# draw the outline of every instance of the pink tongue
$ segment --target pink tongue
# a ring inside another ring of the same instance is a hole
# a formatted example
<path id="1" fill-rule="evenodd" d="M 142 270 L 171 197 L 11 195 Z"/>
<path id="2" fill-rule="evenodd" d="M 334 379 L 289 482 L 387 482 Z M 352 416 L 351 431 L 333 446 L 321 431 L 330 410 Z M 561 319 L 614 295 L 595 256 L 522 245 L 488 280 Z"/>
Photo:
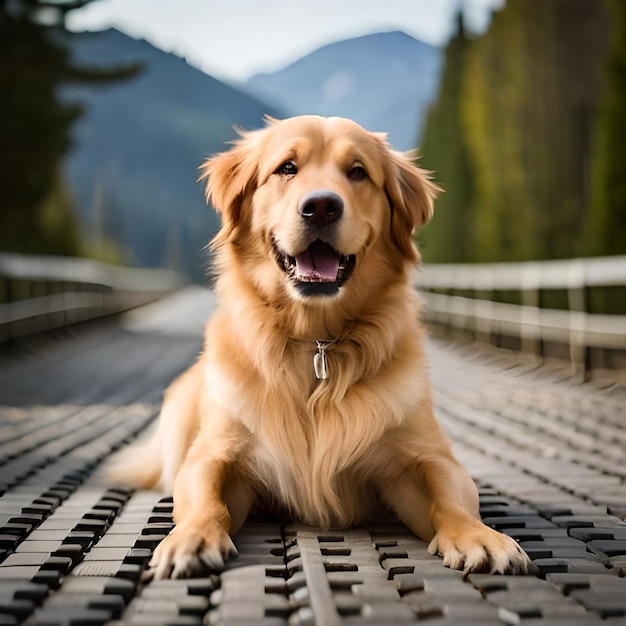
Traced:
<path id="1" fill-rule="evenodd" d="M 305 251 L 296 256 L 296 265 L 298 277 L 306 281 L 325 282 L 336 282 L 339 265 L 340 257 L 337 253 L 331 246 L 318 240 L 316 241 Z"/>

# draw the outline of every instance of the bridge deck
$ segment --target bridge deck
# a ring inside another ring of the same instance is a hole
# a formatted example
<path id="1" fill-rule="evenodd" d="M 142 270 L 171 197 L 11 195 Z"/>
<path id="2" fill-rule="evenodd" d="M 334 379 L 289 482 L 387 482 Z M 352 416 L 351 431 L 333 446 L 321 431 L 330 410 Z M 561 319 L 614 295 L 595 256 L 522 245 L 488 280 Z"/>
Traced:
<path id="1" fill-rule="evenodd" d="M 218 577 L 141 583 L 141 573 L 155 545 L 171 528 L 171 501 L 160 494 L 97 484 L 90 474 L 116 448 L 130 440 L 157 415 L 161 394 L 168 381 L 190 362 L 199 349 L 202 324 L 212 306 L 211 293 L 188 290 L 112 322 L 93 324 L 62 333 L 64 337 L 0 359 L 0 623 L 96 625 L 101 624 L 399 624 L 426 620 L 430 624 L 532 624 L 555 625 L 626 624 L 626 428 L 624 392 L 572 385 L 557 373 L 512 366 L 503 360 L 433 341 L 429 343 L 438 416 L 452 438 L 457 455 L 479 484 L 484 521 L 519 540 L 540 569 L 539 577 L 472 575 L 466 580 L 427 553 L 426 545 L 397 524 L 325 533 L 298 525 L 248 524 L 235 540 L 241 555 Z"/>

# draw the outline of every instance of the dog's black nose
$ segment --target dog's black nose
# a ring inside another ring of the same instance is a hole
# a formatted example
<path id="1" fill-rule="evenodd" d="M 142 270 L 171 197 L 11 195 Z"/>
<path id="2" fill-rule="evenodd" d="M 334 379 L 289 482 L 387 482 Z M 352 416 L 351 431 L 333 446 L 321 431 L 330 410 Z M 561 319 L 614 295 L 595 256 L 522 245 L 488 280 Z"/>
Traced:
<path id="1" fill-rule="evenodd" d="M 325 226 L 337 220 L 342 214 L 344 206 L 342 198 L 334 192 L 322 189 L 311 192 L 302 198 L 299 208 L 302 218 L 309 224 L 315 226 Z"/>

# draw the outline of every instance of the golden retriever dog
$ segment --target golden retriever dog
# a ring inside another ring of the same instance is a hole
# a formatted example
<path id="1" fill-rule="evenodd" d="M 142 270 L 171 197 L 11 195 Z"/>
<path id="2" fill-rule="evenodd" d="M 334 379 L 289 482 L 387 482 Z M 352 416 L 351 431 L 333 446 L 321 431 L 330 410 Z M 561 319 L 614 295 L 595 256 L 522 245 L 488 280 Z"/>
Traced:
<path id="1" fill-rule="evenodd" d="M 149 569 L 154 578 L 183 577 L 221 568 L 236 551 L 232 539 L 253 509 L 269 507 L 305 524 L 323 528 L 346 528 L 393 514 L 443 558 L 444 565 L 466 571 L 526 573 L 532 563 L 514 540 L 484 525 L 479 518 L 477 487 L 451 454 L 449 443 L 435 419 L 419 316 L 420 304 L 409 279 L 419 258 L 413 239 L 414 230 L 430 218 L 438 189 L 408 157 L 390 149 L 383 134 L 370 133 L 348 119 L 305 116 L 269 122 L 264 129 L 243 133 L 230 150 L 209 159 L 202 167 L 202 178 L 207 180 L 207 196 L 221 215 L 223 226 L 213 241 L 218 307 L 206 326 L 204 349 L 198 360 L 166 392 L 158 427 L 150 440 L 125 452 L 112 473 L 141 487 L 158 486 L 173 494 L 175 527 L 155 550 Z"/>

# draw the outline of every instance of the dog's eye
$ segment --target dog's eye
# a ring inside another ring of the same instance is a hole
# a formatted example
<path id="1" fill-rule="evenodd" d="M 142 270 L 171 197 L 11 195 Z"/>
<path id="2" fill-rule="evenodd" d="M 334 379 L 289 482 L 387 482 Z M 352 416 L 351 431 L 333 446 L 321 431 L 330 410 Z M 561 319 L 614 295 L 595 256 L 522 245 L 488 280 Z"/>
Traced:
<path id="1" fill-rule="evenodd" d="M 285 163 L 281 164 L 279 168 L 274 173 L 287 176 L 293 176 L 298 172 L 297 167 L 293 161 L 286 161 Z"/>
<path id="2" fill-rule="evenodd" d="M 367 173 L 362 166 L 357 165 L 352 167 L 348 173 L 348 178 L 353 181 L 357 182 L 365 180 L 367 177 Z"/>

